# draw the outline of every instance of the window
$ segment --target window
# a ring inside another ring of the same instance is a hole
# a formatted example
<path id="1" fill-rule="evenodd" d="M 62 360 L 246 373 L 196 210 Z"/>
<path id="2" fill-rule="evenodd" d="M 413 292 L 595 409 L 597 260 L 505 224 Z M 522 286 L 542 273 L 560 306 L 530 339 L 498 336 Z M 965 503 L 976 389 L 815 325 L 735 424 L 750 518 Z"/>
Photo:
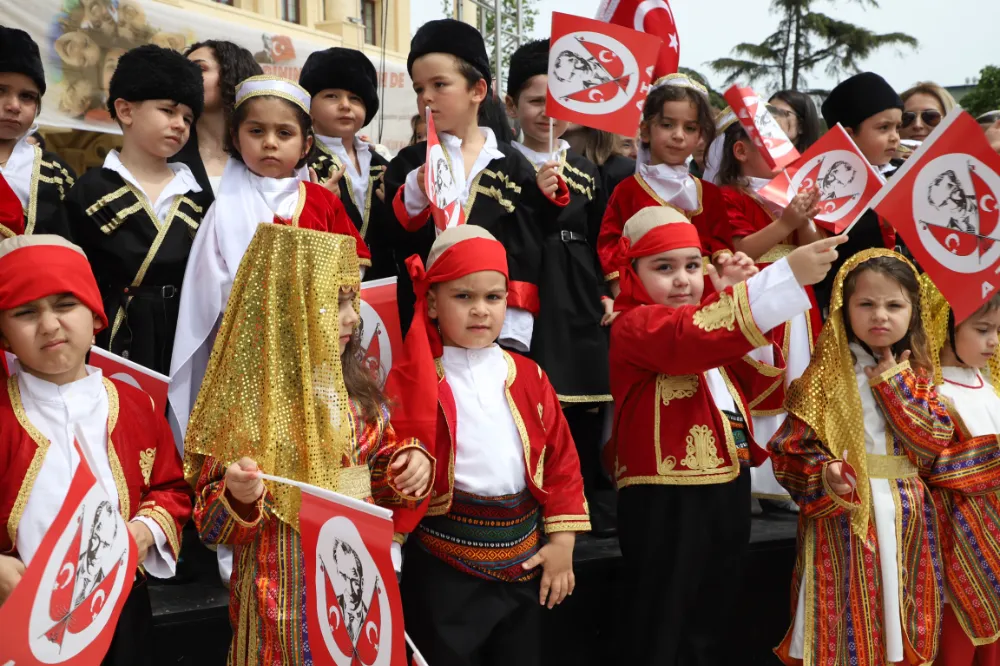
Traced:
<path id="1" fill-rule="evenodd" d="M 362 19 L 364 24 L 365 36 L 365 43 L 371 45 L 377 45 L 376 37 L 377 17 L 375 0 L 362 0 Z"/>
<path id="2" fill-rule="evenodd" d="M 280 0 L 281 8 L 281 19 L 287 21 L 295 23 L 299 23 L 299 0 Z"/>
<path id="3" fill-rule="evenodd" d="M 231 6 L 235 5 L 234 4 L 234 0 L 214 0 L 216 3 Z"/>

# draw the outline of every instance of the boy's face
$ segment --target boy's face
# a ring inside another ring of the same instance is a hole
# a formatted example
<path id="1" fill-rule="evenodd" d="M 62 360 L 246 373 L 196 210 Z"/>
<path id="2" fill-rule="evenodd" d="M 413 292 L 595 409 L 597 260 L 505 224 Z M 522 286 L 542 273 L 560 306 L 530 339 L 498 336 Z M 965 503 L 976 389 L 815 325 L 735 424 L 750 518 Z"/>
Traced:
<path id="1" fill-rule="evenodd" d="M 902 111 L 898 109 L 888 109 L 872 116 L 863 121 L 856 132 L 851 128 L 846 129 L 866 158 L 874 166 L 885 166 L 894 157 L 900 141 L 899 130 L 901 125 Z"/>
<path id="2" fill-rule="evenodd" d="M 20 73 L 0 72 L 0 141 L 8 141 L 17 139 L 24 135 L 30 128 L 34 121 L 39 109 L 40 93 L 38 88 L 30 78 Z"/>
<path id="3" fill-rule="evenodd" d="M 430 317 L 437 320 L 444 344 L 469 349 L 481 349 L 491 346 L 500 335 L 506 311 L 507 282 L 503 274 L 496 271 L 479 271 L 454 280 L 436 284 L 428 294 L 428 312 Z"/>
<path id="4" fill-rule="evenodd" d="M 648 294 L 654 303 L 674 307 L 700 304 L 704 288 L 704 279 L 701 253 L 698 248 L 679 248 L 654 255 L 639 258 L 636 263 L 636 272 Z"/>
<path id="5" fill-rule="evenodd" d="M 166 99 L 131 102 L 118 98 L 115 102 L 115 109 L 119 122 L 128 133 L 130 140 L 147 153 L 166 159 L 176 154 L 188 140 L 193 119 L 192 110 L 186 105 Z"/>
<path id="6" fill-rule="evenodd" d="M 84 371 L 84 362 L 101 320 L 73 294 L 56 294 L 33 301 L 18 307 L 0 312 L 0 333 L 5 348 L 17 356 L 20 364 L 29 373 L 52 382 L 61 384 L 81 378 Z"/>
<path id="7" fill-rule="evenodd" d="M 353 289 L 341 289 L 338 300 L 339 342 L 339 350 L 342 355 L 350 341 L 360 320 L 360 317 L 354 308 L 354 293 Z"/>
<path id="8" fill-rule="evenodd" d="M 547 145 L 549 137 L 549 119 L 545 113 L 547 84 L 547 74 L 533 76 L 522 89 L 516 102 L 509 94 L 506 98 L 507 111 L 509 116 L 518 120 L 526 139 L 530 139 L 531 143 Z M 553 140 L 557 139 L 565 132 L 568 122 L 561 120 L 553 120 L 552 130 Z"/>
<path id="9" fill-rule="evenodd" d="M 449 54 L 431 53 L 415 59 L 412 69 L 413 90 L 417 95 L 417 108 L 422 114 L 426 107 L 430 107 L 436 130 L 440 132 L 454 133 L 477 121 L 478 107 L 486 98 L 487 84 L 483 78 L 470 87 L 466 79 L 459 71 L 457 59 Z"/>
<path id="10" fill-rule="evenodd" d="M 343 89 L 332 88 L 322 90 L 312 98 L 310 110 L 313 119 L 314 131 L 318 134 L 345 139 L 353 139 L 354 135 L 363 127 L 366 115 L 366 108 L 360 96 Z"/>

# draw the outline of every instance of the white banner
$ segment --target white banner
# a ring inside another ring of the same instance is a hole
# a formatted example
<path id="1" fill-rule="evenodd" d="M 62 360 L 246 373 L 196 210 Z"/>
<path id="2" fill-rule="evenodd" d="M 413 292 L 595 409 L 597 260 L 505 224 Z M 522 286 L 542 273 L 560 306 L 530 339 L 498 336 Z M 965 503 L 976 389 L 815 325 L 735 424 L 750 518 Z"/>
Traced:
<path id="1" fill-rule="evenodd" d="M 46 74 L 47 88 L 39 123 L 44 126 L 64 127 L 111 133 L 121 133 L 106 111 L 107 87 L 119 57 L 126 50 L 145 43 L 152 43 L 182 51 L 190 44 L 209 39 L 229 40 L 249 49 L 267 74 L 282 76 L 297 81 L 301 67 L 310 53 L 333 45 L 294 38 L 288 35 L 264 32 L 246 25 L 180 9 L 154 0 L 34 0 L 18 2 L 3 0 L 0 4 L 0 24 L 26 30 L 39 45 Z M 380 84 L 380 115 L 384 114 L 381 142 L 395 153 L 408 143 L 411 133 L 409 119 L 416 111 L 415 97 L 404 65 L 386 61 L 384 74 L 384 95 Z M 380 116 L 376 116 L 372 123 L 361 132 L 377 142 Z M 381 66 L 376 58 L 374 62 L 377 71 Z"/>

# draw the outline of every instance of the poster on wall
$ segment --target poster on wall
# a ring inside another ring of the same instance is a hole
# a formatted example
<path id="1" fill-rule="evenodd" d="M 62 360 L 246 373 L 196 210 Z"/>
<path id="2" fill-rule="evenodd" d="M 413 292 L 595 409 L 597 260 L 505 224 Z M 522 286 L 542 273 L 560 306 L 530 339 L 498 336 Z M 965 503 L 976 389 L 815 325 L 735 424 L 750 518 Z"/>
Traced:
<path id="1" fill-rule="evenodd" d="M 0 24 L 25 30 L 38 44 L 42 55 L 48 89 L 43 101 L 39 125 L 113 133 L 121 133 L 106 110 L 107 89 L 118 59 L 126 50 L 142 44 L 152 43 L 180 51 L 199 41 L 222 38 L 249 49 L 267 74 L 298 80 L 300 69 L 310 53 L 336 45 L 334 39 L 307 41 L 285 34 L 266 32 L 245 23 L 226 20 L 222 10 L 211 8 L 197 14 L 156 0 L 31 0 L 31 2 L 4 3 L 0 13 Z M 374 142 L 378 140 L 380 115 L 384 113 L 381 142 L 395 153 L 407 144 L 411 134 L 409 119 L 416 110 L 415 97 L 404 64 L 386 61 L 384 73 L 384 94 L 378 116 L 361 132 Z M 376 68 L 380 71 L 380 58 L 370 56 Z M 218 11 L 220 16 L 212 16 L 208 11 Z"/>

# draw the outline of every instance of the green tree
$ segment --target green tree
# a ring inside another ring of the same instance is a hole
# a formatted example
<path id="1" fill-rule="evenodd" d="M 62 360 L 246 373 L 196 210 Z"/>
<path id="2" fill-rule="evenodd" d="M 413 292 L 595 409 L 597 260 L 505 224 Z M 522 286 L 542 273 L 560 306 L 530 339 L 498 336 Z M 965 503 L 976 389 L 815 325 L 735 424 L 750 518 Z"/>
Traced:
<path id="1" fill-rule="evenodd" d="M 963 97 L 960 102 L 961 106 L 971 114 L 977 116 L 990 111 L 1000 109 L 1000 67 L 994 66 L 986 66 L 980 71 L 979 80 L 975 89 Z"/>
<path id="2" fill-rule="evenodd" d="M 733 57 L 718 59 L 709 63 L 714 70 L 727 75 L 726 84 L 738 81 L 762 82 L 785 89 L 804 89 L 808 83 L 807 76 L 820 66 L 832 77 L 856 73 L 864 60 L 881 48 L 893 47 L 899 50 L 905 47 L 915 48 L 919 43 L 914 37 L 900 32 L 881 34 L 813 10 L 817 0 L 772 0 L 771 11 L 780 17 L 777 29 L 759 44 L 741 43 L 732 48 Z M 852 0 L 866 7 L 879 8 L 878 0 Z M 828 0 L 835 4 L 838 0 Z"/>
<path id="3" fill-rule="evenodd" d="M 497 89 L 501 92 L 505 90 L 503 83 L 508 71 L 510 58 L 519 45 L 514 37 L 508 36 L 517 34 L 517 0 L 501 0 L 502 21 L 501 28 L 506 34 L 501 37 L 501 51 L 502 55 L 500 75 L 496 84 Z M 523 41 L 528 41 L 528 36 L 533 31 L 539 11 L 535 5 L 538 0 L 521 0 L 521 33 Z M 489 10 L 485 17 L 485 30 L 483 34 L 491 64 L 496 68 L 495 57 L 495 13 Z M 442 9 L 447 16 L 455 16 L 453 0 L 442 0 Z M 480 26 L 479 15 L 485 11 L 477 7 L 475 26 Z M 464 19 L 469 20 L 471 16 Z"/>
<path id="4" fill-rule="evenodd" d="M 704 86 L 708 90 L 710 105 L 717 110 L 722 110 L 726 108 L 728 104 L 720 93 L 713 89 L 705 76 L 698 72 L 689 68 L 683 67 L 679 67 L 679 72 L 688 76 Z"/>

